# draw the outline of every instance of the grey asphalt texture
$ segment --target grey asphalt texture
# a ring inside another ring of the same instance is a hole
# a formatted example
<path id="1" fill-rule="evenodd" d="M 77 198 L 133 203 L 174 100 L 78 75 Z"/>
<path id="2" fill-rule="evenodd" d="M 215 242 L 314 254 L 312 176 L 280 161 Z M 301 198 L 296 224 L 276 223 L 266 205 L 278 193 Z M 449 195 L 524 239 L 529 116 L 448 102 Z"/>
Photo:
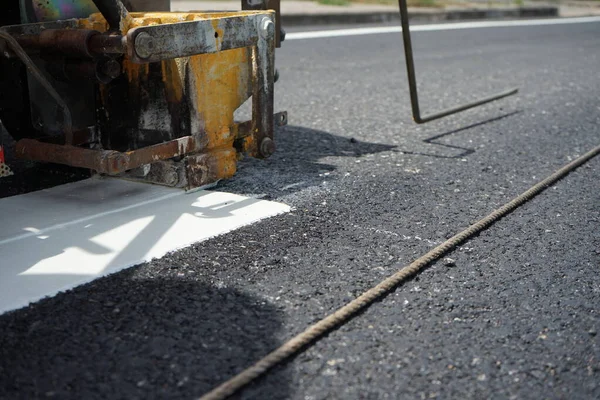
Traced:
<path id="1" fill-rule="evenodd" d="M 267 161 L 243 160 L 235 178 L 219 184 L 217 189 L 288 203 L 294 211 L 219 237 L 40 302 L 25 309 L 0 316 L 0 398 L 5 399 L 194 399 L 249 365 L 303 329 L 485 215 L 600 142 L 600 23 L 571 25 L 414 33 L 413 38 L 423 111 L 432 111 L 517 85 L 521 91 L 515 96 L 423 126 L 411 121 L 400 37 L 395 34 L 289 41 L 276 53 L 281 79 L 276 85 L 278 110 L 289 110 L 289 126 L 277 131 L 278 152 Z M 600 159 L 595 159 L 398 288 L 386 298 L 236 396 L 245 399 L 569 399 L 600 399 Z"/>

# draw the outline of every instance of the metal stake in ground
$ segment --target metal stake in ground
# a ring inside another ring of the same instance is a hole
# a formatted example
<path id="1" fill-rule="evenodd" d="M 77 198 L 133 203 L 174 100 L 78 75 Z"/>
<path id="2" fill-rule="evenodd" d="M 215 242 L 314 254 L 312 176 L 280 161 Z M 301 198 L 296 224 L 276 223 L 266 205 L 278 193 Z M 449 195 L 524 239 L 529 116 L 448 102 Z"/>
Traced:
<path id="1" fill-rule="evenodd" d="M 413 118 L 416 123 L 421 124 L 467 110 L 517 93 L 519 88 L 511 89 L 468 103 L 443 110 L 439 112 L 423 116 L 421 115 L 418 98 L 418 94 L 415 69 L 413 57 L 412 43 L 410 35 L 409 20 L 407 5 L 407 0 L 399 0 L 399 6 L 405 57 Z"/>
<path id="2" fill-rule="evenodd" d="M 253 365 L 201 397 L 200 400 L 220 400 L 229 397 L 259 377 L 278 364 L 298 353 L 327 333 L 352 319 L 358 313 L 386 295 L 397 287 L 401 282 L 414 275 L 428 265 L 442 257 L 457 246 L 489 227 L 494 223 L 531 199 L 575 169 L 600 153 L 600 145 L 592 150 L 556 171 L 551 175 L 490 214 L 422 256 L 409 265 L 402 268 L 397 272 L 325 318 L 316 323 L 281 346 L 263 358 Z"/>

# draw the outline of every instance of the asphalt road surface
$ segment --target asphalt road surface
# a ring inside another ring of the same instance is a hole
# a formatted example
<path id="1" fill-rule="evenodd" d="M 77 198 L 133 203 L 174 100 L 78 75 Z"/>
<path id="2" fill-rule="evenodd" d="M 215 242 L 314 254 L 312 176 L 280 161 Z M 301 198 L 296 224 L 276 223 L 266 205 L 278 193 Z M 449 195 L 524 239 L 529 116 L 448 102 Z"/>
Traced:
<path id="1" fill-rule="evenodd" d="M 278 152 L 267 161 L 245 160 L 234 179 L 220 184 L 217 189 L 284 202 L 294 207 L 291 213 L 269 219 L 43 301 L 28 308 L 0 316 L 0 397 L 4 399 L 56 398 L 61 399 L 195 399 L 396 270 L 536 183 L 563 165 L 600 143 L 600 23 L 566 25 L 417 32 L 413 36 L 423 112 L 433 111 L 517 85 L 521 91 L 515 96 L 423 126 L 412 123 L 399 33 L 286 41 L 276 55 L 281 80 L 276 84 L 278 110 L 289 110 L 289 126 L 277 132 Z M 600 159 L 594 159 L 524 206 L 403 285 L 367 311 L 243 391 L 238 399 L 364 399 L 401 398 L 600 399 Z"/>

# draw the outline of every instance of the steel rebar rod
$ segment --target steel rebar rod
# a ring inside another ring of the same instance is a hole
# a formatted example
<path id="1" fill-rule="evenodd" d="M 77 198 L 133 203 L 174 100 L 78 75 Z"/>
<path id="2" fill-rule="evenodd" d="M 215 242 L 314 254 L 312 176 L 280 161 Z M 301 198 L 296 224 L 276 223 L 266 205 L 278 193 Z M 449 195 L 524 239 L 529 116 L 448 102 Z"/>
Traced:
<path id="1" fill-rule="evenodd" d="M 399 0 L 400 15 L 405 57 L 408 79 L 413 119 L 416 123 L 421 124 L 450 115 L 472 108 L 503 98 L 518 93 L 518 88 L 510 89 L 481 99 L 476 101 L 443 110 L 443 111 L 423 116 L 421 116 L 418 97 L 417 85 L 409 23 L 407 4 L 407 0 Z"/>

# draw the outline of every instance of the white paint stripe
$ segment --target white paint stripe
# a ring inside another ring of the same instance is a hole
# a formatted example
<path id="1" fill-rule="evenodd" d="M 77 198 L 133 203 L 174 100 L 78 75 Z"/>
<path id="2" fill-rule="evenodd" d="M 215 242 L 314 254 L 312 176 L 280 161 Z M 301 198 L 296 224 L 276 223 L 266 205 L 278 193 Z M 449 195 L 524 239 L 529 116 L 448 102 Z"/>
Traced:
<path id="1" fill-rule="evenodd" d="M 61 223 L 38 229 L 38 228 L 33 229 L 28 227 L 22 229 L 28 232 L 20 235 L 10 237 L 0 241 L 0 246 L 16 241 L 25 239 L 32 236 L 40 236 L 54 230 L 66 228 L 72 225 L 79 224 L 94 219 L 108 216 L 116 213 L 120 213 L 139 207 L 146 206 L 158 201 L 163 201 L 178 195 L 181 193 L 175 192 L 160 197 L 148 200 L 142 201 L 138 203 L 108 211 L 103 212 L 76 219 L 63 223 Z"/>
<path id="2" fill-rule="evenodd" d="M 0 199 L 0 215 L 11 215 L 0 226 L 0 236 L 5 238 L 0 245 L 0 313 L 20 308 L 46 297 L 129 267 L 163 256 L 168 253 L 269 217 L 290 211 L 288 205 L 215 191 L 201 191 L 188 195 L 181 190 L 118 180 L 87 180 L 70 184 L 66 191 L 64 185 L 44 191 Z M 39 207 L 29 213 L 21 207 L 16 214 L 13 206 L 19 202 Z M 72 209 L 76 217 L 69 220 L 60 213 Z M 35 223 L 32 222 L 31 213 L 35 214 Z M 100 190 L 103 198 L 96 198 Z M 200 266 L 190 265 L 189 270 Z M 53 225 L 57 219 L 62 222 Z"/>
<path id="3" fill-rule="evenodd" d="M 436 31 L 485 28 L 515 27 L 522 26 L 541 26 L 600 22 L 600 16 L 594 16 L 590 17 L 568 18 L 529 20 L 497 21 L 487 21 L 467 22 L 438 24 L 416 25 L 410 28 L 410 32 Z M 391 33 L 397 33 L 402 31 L 400 26 L 394 26 L 390 27 L 356 28 L 350 29 L 328 30 L 290 33 L 286 35 L 285 41 L 333 37 L 337 37 L 378 34 Z"/>

